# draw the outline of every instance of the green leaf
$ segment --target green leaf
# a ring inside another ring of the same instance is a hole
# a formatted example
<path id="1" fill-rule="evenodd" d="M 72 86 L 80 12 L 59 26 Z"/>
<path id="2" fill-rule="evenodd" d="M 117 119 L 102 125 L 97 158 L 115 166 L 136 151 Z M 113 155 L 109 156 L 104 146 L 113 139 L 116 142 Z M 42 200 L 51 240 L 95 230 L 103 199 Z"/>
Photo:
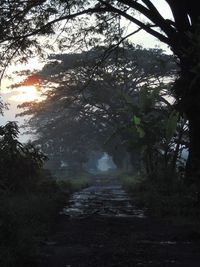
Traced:
<path id="1" fill-rule="evenodd" d="M 139 135 L 140 138 L 143 138 L 145 136 L 145 132 L 143 128 L 142 127 L 141 122 L 141 118 L 140 118 L 135 115 L 134 114 L 133 121 L 133 122 L 135 126 L 136 130 Z"/>
<path id="2" fill-rule="evenodd" d="M 137 132 L 139 133 L 139 137 L 142 138 L 145 136 L 145 132 L 143 128 L 140 126 L 136 126 Z"/>
<path id="3" fill-rule="evenodd" d="M 169 143 L 172 137 L 173 137 L 177 127 L 177 123 L 179 118 L 179 113 L 175 111 L 173 111 L 170 115 L 167 121 L 166 126 L 166 139 L 167 143 Z"/>
<path id="4" fill-rule="evenodd" d="M 135 125 L 140 125 L 141 123 L 141 119 L 135 115 L 134 114 L 133 121 Z"/>

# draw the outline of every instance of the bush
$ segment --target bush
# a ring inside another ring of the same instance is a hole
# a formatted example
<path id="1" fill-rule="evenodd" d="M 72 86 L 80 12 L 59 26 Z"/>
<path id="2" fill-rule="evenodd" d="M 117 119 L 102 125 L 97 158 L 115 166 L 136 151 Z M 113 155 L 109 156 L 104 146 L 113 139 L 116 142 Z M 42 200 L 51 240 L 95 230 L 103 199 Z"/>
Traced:
<path id="1" fill-rule="evenodd" d="M 0 247 L 1 247 L 0 254 L 0 266 L 10 267 L 11 266 L 25 266 L 27 263 L 29 267 L 32 261 L 34 262 L 39 242 L 47 233 L 53 219 L 56 208 L 56 204 L 53 197 L 43 193 L 34 194 L 32 193 L 30 194 L 25 194 L 21 195 L 17 194 L 7 195 L 1 196 L 0 201 Z"/>
<path id="2" fill-rule="evenodd" d="M 200 218 L 199 202 L 197 194 L 193 187 L 189 187 L 185 185 L 183 181 L 179 179 L 175 176 L 170 178 L 170 182 L 166 181 L 166 174 L 160 175 L 160 180 L 156 179 L 156 180 L 145 179 L 144 177 L 139 176 L 123 175 L 122 182 L 125 189 L 134 199 L 138 206 L 146 208 L 149 215 L 176 221 L 198 222 Z"/>
<path id="3" fill-rule="evenodd" d="M 81 172 L 78 174 L 74 175 L 70 177 L 61 178 L 57 180 L 57 183 L 60 189 L 65 192 L 70 194 L 76 191 L 80 191 L 80 190 L 89 186 L 92 184 L 92 175 L 86 172 Z"/>
<path id="4" fill-rule="evenodd" d="M 14 122 L 9 122 L 4 126 L 0 126 L 0 190 L 4 190 L 17 192 L 22 191 L 33 189 L 37 186 L 38 178 L 40 178 L 39 174 L 47 157 L 38 149 L 30 143 L 24 145 L 19 142 L 18 139 L 19 130 L 17 124 Z"/>
<path id="5" fill-rule="evenodd" d="M 45 239 L 52 225 L 60 207 L 66 203 L 71 192 L 87 186 L 90 180 L 86 179 L 86 174 L 81 175 L 77 175 L 76 179 L 71 179 L 57 183 L 48 170 L 43 169 L 43 164 L 46 159 L 45 155 L 31 144 L 22 145 L 18 140 L 18 125 L 14 122 L 10 122 L 0 128 L 0 217 L 0 266 L 3 267 L 29 266 L 29 267 L 38 265 L 36 261 L 39 252 L 38 248 L 41 241 Z"/>
<path id="6" fill-rule="evenodd" d="M 84 173 L 78 177 L 71 179 L 57 182 L 53 179 L 48 171 L 40 169 L 39 176 L 37 184 L 34 188 L 25 192 L 3 191 L 0 197 L 0 267 L 32 266 L 37 267 L 37 261 L 35 260 L 39 258 L 39 248 L 41 241 L 46 239 L 51 228 L 59 211 L 69 199 L 69 194 L 88 186 L 91 181 Z"/>

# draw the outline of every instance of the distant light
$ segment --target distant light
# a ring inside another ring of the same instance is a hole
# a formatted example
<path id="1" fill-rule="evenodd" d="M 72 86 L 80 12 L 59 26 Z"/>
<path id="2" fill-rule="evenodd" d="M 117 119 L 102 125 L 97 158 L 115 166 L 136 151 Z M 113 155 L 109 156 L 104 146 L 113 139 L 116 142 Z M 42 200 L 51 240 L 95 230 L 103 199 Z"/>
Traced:
<path id="1" fill-rule="evenodd" d="M 23 86 L 21 87 L 20 87 L 15 90 L 16 94 L 12 95 L 8 100 L 22 103 L 24 102 L 35 101 L 40 101 L 44 99 L 44 97 L 41 97 L 40 94 L 35 86 Z"/>

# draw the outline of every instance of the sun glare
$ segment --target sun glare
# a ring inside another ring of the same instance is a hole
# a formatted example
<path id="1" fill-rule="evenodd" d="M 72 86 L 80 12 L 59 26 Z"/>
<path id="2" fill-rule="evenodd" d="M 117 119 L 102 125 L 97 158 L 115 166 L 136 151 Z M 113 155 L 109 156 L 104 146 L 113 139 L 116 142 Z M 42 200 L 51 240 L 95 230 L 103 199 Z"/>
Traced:
<path id="1" fill-rule="evenodd" d="M 10 100 L 17 102 L 22 102 L 37 101 L 41 101 L 43 98 L 40 94 L 35 86 L 21 86 L 23 87 L 19 87 L 16 91 L 15 90 L 16 94 L 11 96 L 9 99 Z"/>

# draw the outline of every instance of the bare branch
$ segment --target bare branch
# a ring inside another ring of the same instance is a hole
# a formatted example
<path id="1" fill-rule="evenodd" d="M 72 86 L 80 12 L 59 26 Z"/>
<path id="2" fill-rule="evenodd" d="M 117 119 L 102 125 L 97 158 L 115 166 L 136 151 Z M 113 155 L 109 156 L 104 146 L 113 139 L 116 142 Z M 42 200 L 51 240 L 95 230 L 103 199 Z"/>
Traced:
<path id="1" fill-rule="evenodd" d="M 157 38 L 162 42 L 167 43 L 165 44 L 171 45 L 171 40 L 164 35 L 152 29 L 151 25 L 146 24 L 137 19 L 125 12 L 115 7 L 104 1 L 99 0 L 101 1 L 100 2 L 104 4 L 109 10 L 120 15 L 125 18 L 134 23 L 147 32 Z M 121 0 L 123 1 L 125 0 Z"/>

